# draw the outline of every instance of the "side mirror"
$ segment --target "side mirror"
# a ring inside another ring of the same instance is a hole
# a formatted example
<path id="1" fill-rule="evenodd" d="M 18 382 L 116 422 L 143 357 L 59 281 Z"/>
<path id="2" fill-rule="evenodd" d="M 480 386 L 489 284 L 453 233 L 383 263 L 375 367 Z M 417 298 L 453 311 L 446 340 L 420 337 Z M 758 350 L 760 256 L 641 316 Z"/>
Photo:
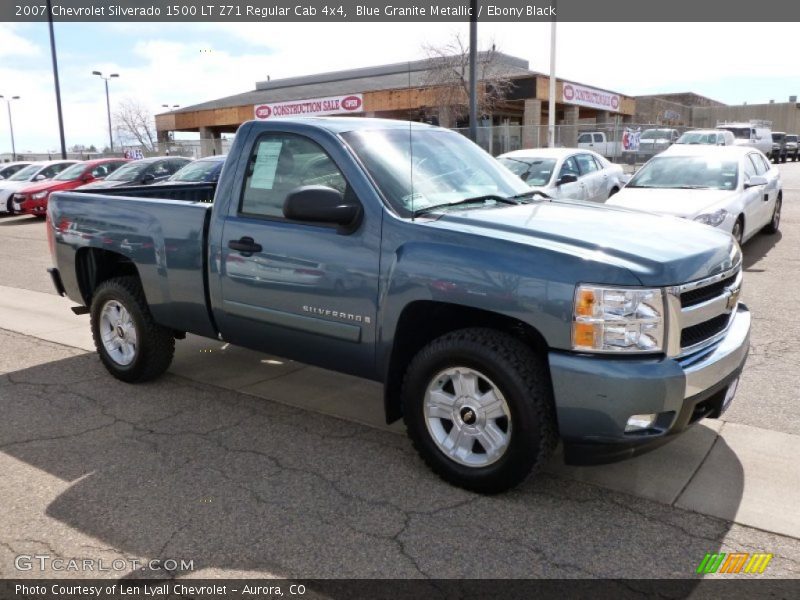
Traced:
<path id="1" fill-rule="evenodd" d="M 288 194 L 283 204 L 283 214 L 288 219 L 297 221 L 338 225 L 337 232 L 341 234 L 350 234 L 358 228 L 363 214 L 363 210 L 359 202 L 346 201 L 341 193 L 334 189 L 326 186 L 310 185 L 297 188 Z"/>
<path id="2" fill-rule="evenodd" d="M 557 180 L 556 185 L 559 186 L 570 183 L 574 183 L 577 182 L 578 178 L 575 174 L 564 174 Z"/>
<path id="3" fill-rule="evenodd" d="M 745 188 L 757 187 L 767 185 L 768 181 L 764 176 L 756 175 L 750 178 L 744 185 Z"/>
<path id="4" fill-rule="evenodd" d="M 81 176 L 80 180 L 86 183 L 93 181 L 94 178 L 92 177 L 91 173 L 85 173 Z"/>
<path id="5" fill-rule="evenodd" d="M 39 174 L 34 177 L 34 181 L 42 181 L 46 179 L 46 176 L 43 174 Z"/>
<path id="6" fill-rule="evenodd" d="M 148 173 L 143 176 L 142 180 L 142 184 L 148 184 L 152 183 L 155 179 L 155 177 L 152 173 Z"/>

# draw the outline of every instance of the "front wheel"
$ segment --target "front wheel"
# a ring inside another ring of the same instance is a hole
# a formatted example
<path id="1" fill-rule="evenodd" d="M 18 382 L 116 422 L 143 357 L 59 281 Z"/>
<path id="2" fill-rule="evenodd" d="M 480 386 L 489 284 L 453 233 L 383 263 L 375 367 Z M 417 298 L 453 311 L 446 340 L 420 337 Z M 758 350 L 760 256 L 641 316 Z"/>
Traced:
<path id="1" fill-rule="evenodd" d="M 12 198 L 10 196 L 7 201 L 6 210 L 8 214 L 13 215 L 15 211 L 14 212 L 14 207 Z"/>
<path id="2" fill-rule="evenodd" d="M 736 221 L 733 227 L 731 234 L 738 244 L 741 246 L 743 239 L 743 229 L 744 225 L 741 216 Z"/>
<path id="3" fill-rule="evenodd" d="M 772 217 L 769 223 L 765 226 L 763 231 L 768 234 L 774 234 L 779 231 L 782 203 L 782 199 L 780 196 L 776 201 L 776 202 Z"/>
<path id="4" fill-rule="evenodd" d="M 91 326 L 96 349 L 104 366 L 116 378 L 129 383 L 141 382 L 157 378 L 170 366 L 174 352 L 174 337 L 171 331 L 155 323 L 150 313 L 139 280 L 134 277 L 118 277 L 102 283 L 94 295 L 91 305 Z"/>
<path id="5" fill-rule="evenodd" d="M 404 419 L 413 445 L 430 468 L 449 483 L 480 493 L 498 493 L 514 487 L 547 460 L 556 444 L 557 438 L 551 387 L 545 361 L 527 346 L 512 336 L 491 329 L 471 328 L 449 333 L 431 342 L 414 357 L 405 376 L 402 393 Z"/>

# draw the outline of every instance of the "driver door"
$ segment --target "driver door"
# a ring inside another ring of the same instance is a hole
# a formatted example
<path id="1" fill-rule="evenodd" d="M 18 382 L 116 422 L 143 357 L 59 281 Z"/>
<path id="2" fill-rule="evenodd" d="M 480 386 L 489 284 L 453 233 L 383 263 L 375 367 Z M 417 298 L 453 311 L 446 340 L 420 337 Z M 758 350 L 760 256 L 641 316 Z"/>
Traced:
<path id="1" fill-rule="evenodd" d="M 581 179 L 581 174 L 574 156 L 567 157 L 563 162 L 556 178 L 556 182 L 560 181 L 564 175 L 573 175 L 578 179 L 574 182 L 557 185 L 556 197 L 578 200 L 586 200 L 586 192 L 585 185 Z"/>
<path id="2" fill-rule="evenodd" d="M 355 193 L 336 163 L 322 147 L 310 138 L 295 133 L 267 132 L 256 138 L 249 156 L 243 187 L 238 191 L 223 225 L 219 261 L 222 309 L 217 315 L 226 341 L 282 356 L 359 375 L 372 367 L 376 325 L 379 254 L 379 223 L 374 222 L 375 217 L 367 213 L 356 231 L 344 235 L 332 226 L 288 220 L 283 213 L 284 201 L 289 193 L 301 186 L 320 185 L 336 189 L 346 197 Z"/>

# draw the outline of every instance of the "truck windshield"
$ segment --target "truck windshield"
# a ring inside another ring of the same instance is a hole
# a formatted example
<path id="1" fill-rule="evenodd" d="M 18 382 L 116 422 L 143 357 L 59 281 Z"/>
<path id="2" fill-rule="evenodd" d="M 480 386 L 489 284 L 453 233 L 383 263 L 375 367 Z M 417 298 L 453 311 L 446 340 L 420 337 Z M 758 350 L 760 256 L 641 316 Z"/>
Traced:
<path id="1" fill-rule="evenodd" d="M 738 166 L 736 161 L 691 156 L 693 157 L 657 157 L 648 162 L 629 182 L 626 188 L 703 189 L 732 190 L 736 188 L 738 179 Z"/>
<path id="2" fill-rule="evenodd" d="M 367 131 L 353 131 L 342 134 L 345 140 L 360 160 L 386 199 L 398 214 L 406 218 L 418 210 L 433 206 L 454 204 L 469 198 L 490 195 L 506 198 L 529 192 L 530 188 L 518 177 L 504 167 L 495 159 L 459 133 L 436 129 L 424 130 L 386 129 Z"/>

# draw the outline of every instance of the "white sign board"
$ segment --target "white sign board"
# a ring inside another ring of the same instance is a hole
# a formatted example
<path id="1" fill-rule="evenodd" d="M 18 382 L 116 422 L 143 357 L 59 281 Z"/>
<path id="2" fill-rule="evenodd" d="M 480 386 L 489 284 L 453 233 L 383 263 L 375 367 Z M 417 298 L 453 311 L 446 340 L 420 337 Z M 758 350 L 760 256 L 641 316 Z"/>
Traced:
<path id="1" fill-rule="evenodd" d="M 357 113 L 363 112 L 363 94 L 352 94 L 343 96 L 336 96 L 321 98 L 268 103 L 254 105 L 254 119 L 261 120 L 299 116 L 314 116 L 338 114 Z"/>
<path id="2" fill-rule="evenodd" d="M 571 83 L 564 82 L 562 88 L 562 103 L 577 105 L 614 112 L 619 112 L 620 108 L 621 99 L 619 95 Z"/>

